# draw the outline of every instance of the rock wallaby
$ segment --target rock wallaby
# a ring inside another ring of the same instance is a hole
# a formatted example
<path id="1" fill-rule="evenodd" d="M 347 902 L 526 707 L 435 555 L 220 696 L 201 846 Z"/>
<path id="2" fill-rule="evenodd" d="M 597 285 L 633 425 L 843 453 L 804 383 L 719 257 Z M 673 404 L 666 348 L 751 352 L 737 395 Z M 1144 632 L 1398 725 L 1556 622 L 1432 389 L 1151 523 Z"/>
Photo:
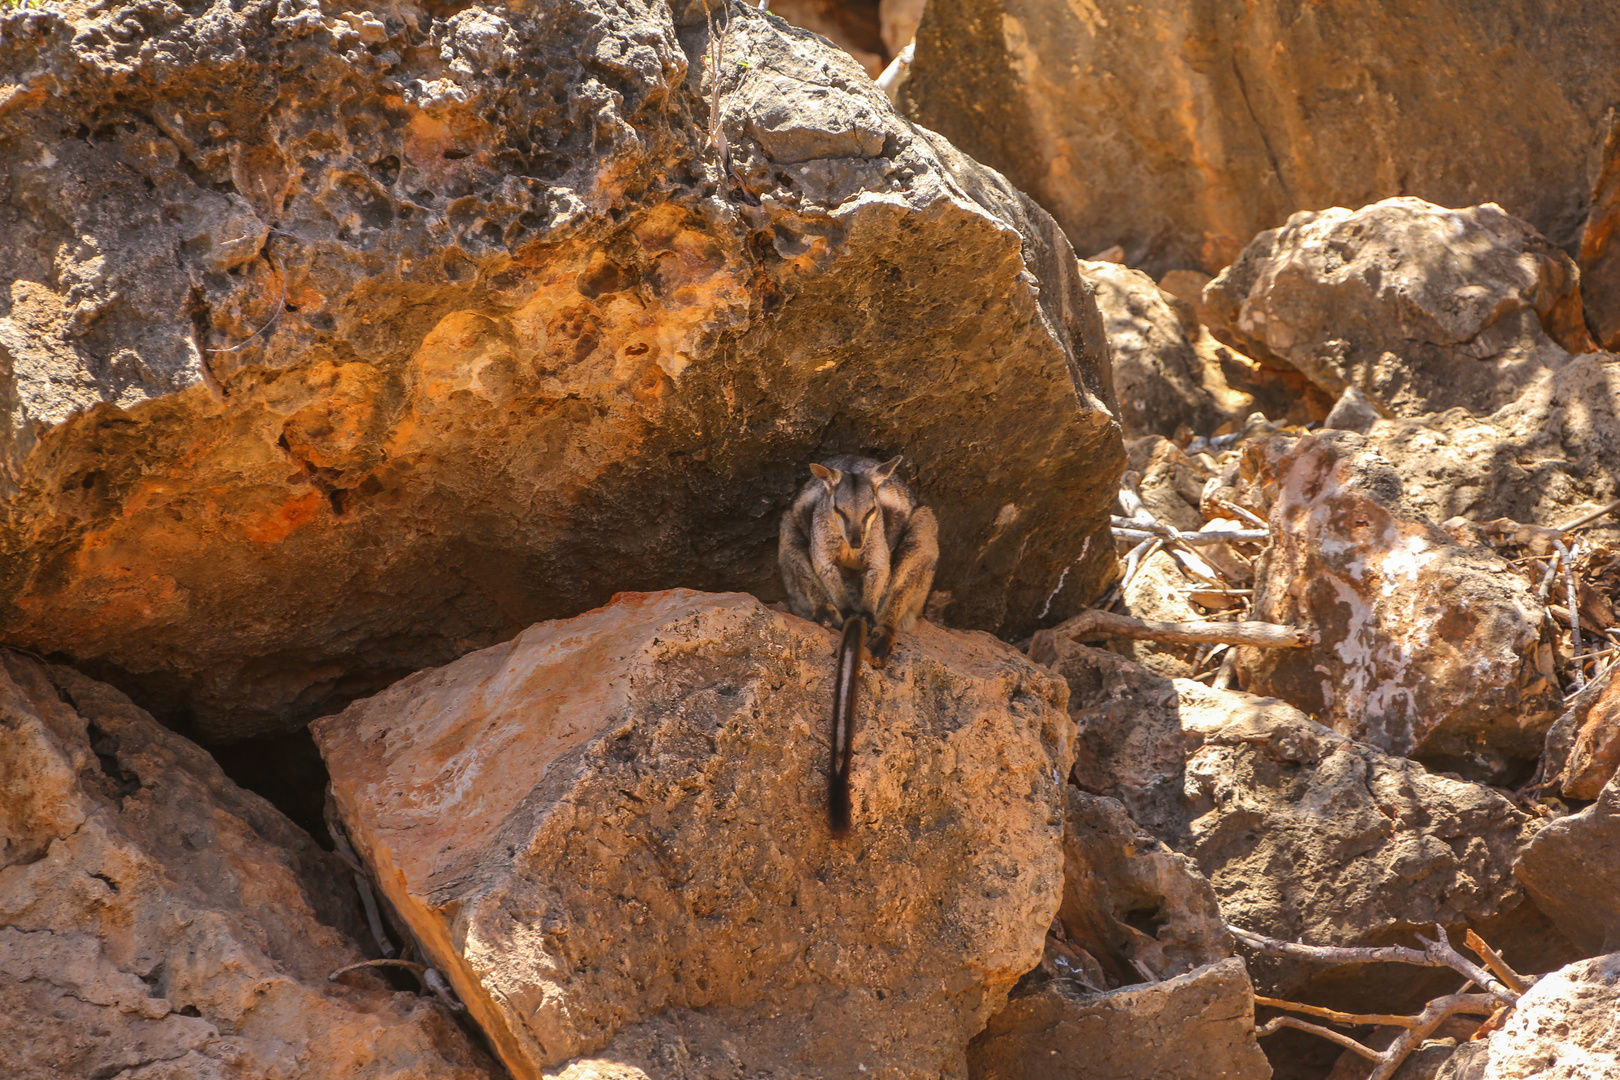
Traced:
<path id="1" fill-rule="evenodd" d="M 839 651 L 833 711 L 832 765 L 829 777 L 829 817 L 834 835 L 847 833 L 851 818 L 849 783 L 859 666 L 864 644 L 877 668 L 885 665 L 893 649 L 895 635 L 913 629 L 927 599 L 938 558 L 938 528 L 933 512 L 919 504 L 906 483 L 894 475 L 901 457 L 884 462 L 842 454 L 810 467 L 813 475 L 783 519 L 780 532 L 779 561 L 792 613 L 844 631 Z"/>

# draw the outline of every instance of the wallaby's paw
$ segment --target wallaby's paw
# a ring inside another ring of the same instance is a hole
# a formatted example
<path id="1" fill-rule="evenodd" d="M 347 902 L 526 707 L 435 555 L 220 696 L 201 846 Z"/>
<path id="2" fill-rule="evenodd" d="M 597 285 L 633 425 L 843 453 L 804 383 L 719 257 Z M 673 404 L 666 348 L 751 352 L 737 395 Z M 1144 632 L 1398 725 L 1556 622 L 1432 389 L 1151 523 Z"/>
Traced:
<path id="1" fill-rule="evenodd" d="M 833 607 L 829 605 L 824 605 L 815 612 L 814 620 L 823 626 L 835 629 L 841 629 L 844 621 L 842 615 Z"/>
<path id="2" fill-rule="evenodd" d="M 894 631 L 892 627 L 884 626 L 878 628 L 870 641 L 869 649 L 872 659 L 873 666 L 881 668 L 886 664 L 893 650 L 894 644 Z"/>

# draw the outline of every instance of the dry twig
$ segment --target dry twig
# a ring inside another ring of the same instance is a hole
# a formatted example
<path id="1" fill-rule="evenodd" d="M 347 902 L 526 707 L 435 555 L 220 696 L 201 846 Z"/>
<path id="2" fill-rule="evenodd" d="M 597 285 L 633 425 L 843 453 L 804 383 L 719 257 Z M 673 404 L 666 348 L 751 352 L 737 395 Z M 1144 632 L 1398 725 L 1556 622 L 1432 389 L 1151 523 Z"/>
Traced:
<path id="1" fill-rule="evenodd" d="M 1291 648 L 1313 643 L 1316 635 L 1310 629 L 1263 622 L 1165 622 L 1142 620 L 1109 612 L 1092 610 L 1083 612 L 1051 629 L 1037 632 L 1059 638 L 1071 638 L 1097 634 L 1140 640 L 1180 643 L 1217 643 L 1233 645 L 1250 645 L 1266 648 Z"/>
<path id="2" fill-rule="evenodd" d="M 1456 971 L 1507 1004 L 1516 1004 L 1518 996 L 1500 981 L 1451 947 L 1441 926 L 1435 925 L 1436 938 L 1431 940 L 1420 934 L 1415 936 L 1424 947 L 1420 950 L 1402 946 L 1365 947 L 1311 946 L 1268 937 L 1227 924 L 1227 929 L 1239 940 L 1268 956 L 1291 956 L 1331 963 L 1399 962 L 1423 966 L 1446 967 Z"/>
<path id="3" fill-rule="evenodd" d="M 1490 947 L 1473 929 L 1467 929 L 1465 936 L 1465 940 L 1469 948 L 1480 956 L 1490 970 L 1514 993 L 1521 995 L 1530 988 L 1531 982 L 1512 969 L 1495 950 Z"/>
<path id="4" fill-rule="evenodd" d="M 1255 1003 L 1261 1006 L 1292 1011 L 1342 1024 L 1400 1027 L 1403 1031 L 1382 1051 L 1376 1050 L 1343 1033 L 1287 1015 L 1275 1017 L 1256 1030 L 1260 1038 L 1285 1027 L 1304 1031 L 1337 1043 L 1376 1064 L 1367 1080 L 1389 1080 L 1411 1053 L 1447 1019 L 1460 1013 L 1498 1018 L 1529 984 L 1470 930 L 1467 944 L 1482 956 L 1500 981 L 1452 949 L 1440 925 L 1433 940 L 1418 935 L 1423 951 L 1404 947 L 1344 947 L 1310 946 L 1267 937 L 1227 925 L 1236 938 L 1269 956 L 1287 955 L 1333 963 L 1386 961 L 1448 967 L 1466 976 L 1463 991 L 1431 1000 L 1421 1012 L 1413 1016 L 1389 1014 L 1356 1014 L 1256 995 Z M 1469 982 L 1487 988 L 1487 993 L 1465 993 Z"/>

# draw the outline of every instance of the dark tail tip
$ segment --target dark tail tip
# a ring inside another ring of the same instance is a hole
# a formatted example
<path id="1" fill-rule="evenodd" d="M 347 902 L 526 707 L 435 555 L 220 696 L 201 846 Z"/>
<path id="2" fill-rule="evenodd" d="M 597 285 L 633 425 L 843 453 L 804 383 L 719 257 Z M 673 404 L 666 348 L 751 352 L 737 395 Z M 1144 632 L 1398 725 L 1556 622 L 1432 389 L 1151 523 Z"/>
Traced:
<path id="1" fill-rule="evenodd" d="M 829 778 L 829 817 L 830 831 L 835 838 L 842 838 L 848 834 L 851 826 L 852 810 L 850 789 L 848 775 L 840 770 L 834 769 Z"/>

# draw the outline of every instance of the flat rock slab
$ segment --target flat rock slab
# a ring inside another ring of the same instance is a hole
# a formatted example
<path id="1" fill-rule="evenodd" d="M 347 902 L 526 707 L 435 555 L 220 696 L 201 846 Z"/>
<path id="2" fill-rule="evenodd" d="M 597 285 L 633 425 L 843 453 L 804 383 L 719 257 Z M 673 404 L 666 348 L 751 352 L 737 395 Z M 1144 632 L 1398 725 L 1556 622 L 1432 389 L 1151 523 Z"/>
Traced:
<path id="1" fill-rule="evenodd" d="M 882 673 L 865 671 L 853 769 L 854 831 L 841 843 L 828 836 L 825 797 L 835 635 L 744 595 L 680 591 L 626 595 L 581 617 L 535 625 L 510 642 L 416 675 L 313 726 L 345 825 L 390 900 L 458 991 L 516 1076 L 590 1075 L 586 1063 L 612 1061 L 660 1076 L 658 1061 L 784 1077 L 856 1076 L 861 1068 L 896 1078 L 960 1072 L 963 1050 L 1021 974 L 1035 966 L 1063 889 L 1064 778 L 1073 757 L 1063 684 L 994 638 L 919 625 Z"/>
<path id="2" fill-rule="evenodd" d="M 866 73 L 825 41 L 745 4 L 729 8 L 718 111 L 733 165 L 723 180 L 708 136 L 715 74 L 701 5 L 625 0 L 347 12 L 309 0 L 248 0 L 232 9 L 8 5 L 0 14 L 0 70 L 19 73 L 0 104 L 0 373 L 0 641 L 70 658 L 214 743 L 287 729 L 546 619 L 578 615 L 623 590 L 693 586 L 778 596 L 777 522 L 814 461 L 832 453 L 904 454 L 906 473 L 942 522 L 938 588 L 952 592 L 951 625 L 1019 635 L 1080 609 L 1104 587 L 1114 561 L 1106 520 L 1123 461 L 1101 321 L 1062 231 L 1003 178 L 900 117 Z"/>
<path id="3" fill-rule="evenodd" d="M 349 932 L 361 924 L 349 873 L 268 803 L 231 783 L 202 750 L 159 725 L 119 692 L 73 671 L 0 649 L 0 1074 L 12 1080 L 112 1077 L 136 1080 L 493 1080 L 498 1071 L 471 1043 L 439 1001 L 392 990 L 376 976 L 362 972 L 329 982 L 329 973 L 365 959 Z"/>
<path id="4" fill-rule="evenodd" d="M 969 1047 L 969 1076 L 974 1080 L 1028 1080 L 1035 1077 L 1082 1077 L 1086 1080 L 1269 1080 L 1273 1072 L 1255 1038 L 1253 993 L 1242 959 L 1229 958 L 1161 982 L 1134 986 L 1099 995 L 1076 996 L 1047 985 L 1011 1000 Z"/>

